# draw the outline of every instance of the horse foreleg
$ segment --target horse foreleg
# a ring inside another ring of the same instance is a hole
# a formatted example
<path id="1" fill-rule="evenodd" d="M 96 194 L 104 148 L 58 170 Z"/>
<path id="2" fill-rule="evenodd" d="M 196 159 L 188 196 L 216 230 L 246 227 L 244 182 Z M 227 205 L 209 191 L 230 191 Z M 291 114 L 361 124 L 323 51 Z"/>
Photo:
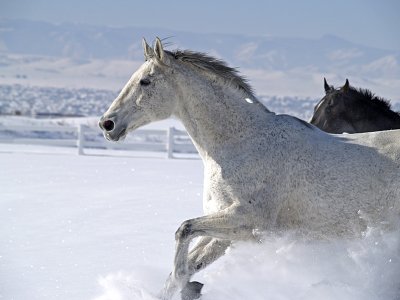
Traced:
<path id="1" fill-rule="evenodd" d="M 224 254 L 226 249 L 232 242 L 228 240 L 221 240 L 209 237 L 200 237 L 196 243 L 193 248 L 189 253 L 188 258 L 188 268 L 189 278 L 194 274 L 204 268 Z M 182 299 L 196 299 L 196 297 L 200 296 L 200 292 L 203 285 L 197 282 L 190 282 L 188 281 L 185 286 L 181 287 L 182 291 Z M 168 296 L 166 292 L 164 294 L 164 298 L 168 299 L 173 296 L 178 287 L 173 278 L 172 272 L 166 284 L 166 290 L 168 290 Z"/>
<path id="2" fill-rule="evenodd" d="M 187 258 L 188 251 L 189 249 L 190 241 L 181 241 L 177 240 L 175 250 L 174 269 L 167 280 L 161 297 L 163 300 L 167 300 L 171 299 L 178 289 L 182 290 L 189 281 L 190 276 L 188 270 L 187 263 L 184 264 L 180 262 Z M 179 268 L 175 267 L 179 265 Z"/>
<path id="3" fill-rule="evenodd" d="M 189 267 L 188 251 L 191 240 L 196 237 L 201 236 L 225 240 L 240 240 L 253 238 L 251 219 L 247 218 L 245 213 L 239 210 L 238 207 L 231 207 L 214 214 L 193 219 L 188 220 L 182 223 L 175 235 L 176 241 L 176 249 L 174 263 L 174 269 L 167 283 L 164 294 L 166 299 L 172 297 L 178 287 L 182 292 L 182 299 L 195 299 L 200 296 L 201 284 L 188 282 L 194 270 Z M 210 254 L 204 256 L 204 262 L 210 263 L 223 254 L 223 253 L 212 259 L 212 250 L 216 250 L 218 244 L 215 239 L 214 245 L 210 250 Z M 223 245 L 226 249 L 228 243 Z M 192 252 L 194 257 L 196 252 Z"/>

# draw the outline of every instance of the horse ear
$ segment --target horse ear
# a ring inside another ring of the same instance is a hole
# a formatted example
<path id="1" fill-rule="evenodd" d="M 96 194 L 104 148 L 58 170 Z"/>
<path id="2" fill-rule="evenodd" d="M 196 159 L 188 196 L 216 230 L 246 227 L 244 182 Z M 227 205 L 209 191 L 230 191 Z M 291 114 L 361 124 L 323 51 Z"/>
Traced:
<path id="1" fill-rule="evenodd" d="M 325 76 L 324 78 L 324 88 L 326 93 L 328 93 L 330 90 L 331 89 L 327 82 Z"/>
<path id="2" fill-rule="evenodd" d="M 155 54 L 158 59 L 162 62 L 164 58 L 164 52 L 161 40 L 157 37 L 155 42 L 154 51 Z"/>
<path id="3" fill-rule="evenodd" d="M 343 93 L 344 92 L 348 92 L 349 88 L 349 82 L 347 78 L 345 84 L 342 88 Z"/>
<path id="4" fill-rule="evenodd" d="M 154 52 L 152 48 L 148 45 L 145 39 L 146 38 L 142 38 L 142 44 L 144 52 L 144 55 L 146 60 L 150 59 L 153 55 L 154 57 Z"/>

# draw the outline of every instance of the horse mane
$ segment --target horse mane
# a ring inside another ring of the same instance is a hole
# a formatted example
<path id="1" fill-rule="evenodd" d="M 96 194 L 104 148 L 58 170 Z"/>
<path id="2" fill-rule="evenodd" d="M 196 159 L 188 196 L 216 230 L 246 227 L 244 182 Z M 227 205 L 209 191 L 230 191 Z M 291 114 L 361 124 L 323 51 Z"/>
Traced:
<path id="1" fill-rule="evenodd" d="M 377 96 L 369 90 L 367 89 L 359 88 L 355 88 L 350 86 L 349 88 L 349 92 L 356 96 L 356 99 L 367 102 L 382 110 L 395 113 L 399 115 L 400 117 L 400 112 L 397 112 L 393 111 L 391 106 L 390 101 L 378 96 Z"/>
<path id="2" fill-rule="evenodd" d="M 233 84 L 253 98 L 255 98 L 253 90 L 248 81 L 245 77 L 241 76 L 236 68 L 229 67 L 225 62 L 209 55 L 201 52 L 197 52 L 189 50 L 180 50 L 170 51 L 164 50 L 171 56 L 178 60 L 189 63 L 203 70 L 208 71 L 224 79 L 225 81 Z"/>

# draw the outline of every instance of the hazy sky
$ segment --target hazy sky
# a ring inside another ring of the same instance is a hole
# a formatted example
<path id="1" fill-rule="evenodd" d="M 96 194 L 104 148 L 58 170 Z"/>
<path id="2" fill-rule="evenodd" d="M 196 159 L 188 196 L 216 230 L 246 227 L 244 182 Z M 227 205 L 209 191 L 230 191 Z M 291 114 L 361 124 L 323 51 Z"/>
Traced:
<path id="1" fill-rule="evenodd" d="M 232 0 L 170 0 L 166 1 L 154 0 L 112 0 L 108 1 L 94 0 L 0 0 L 0 18 L 17 18 L 49 21 L 54 23 L 67 22 L 77 22 L 102 25 L 122 26 L 153 27 L 205 33 L 233 33 L 263 35 L 317 38 L 325 34 L 333 34 L 357 43 L 389 49 L 400 49 L 400 1 L 396 0 L 304 0 L 300 1 L 276 0 L 253 1 L 249 0 L 236 1 Z"/>

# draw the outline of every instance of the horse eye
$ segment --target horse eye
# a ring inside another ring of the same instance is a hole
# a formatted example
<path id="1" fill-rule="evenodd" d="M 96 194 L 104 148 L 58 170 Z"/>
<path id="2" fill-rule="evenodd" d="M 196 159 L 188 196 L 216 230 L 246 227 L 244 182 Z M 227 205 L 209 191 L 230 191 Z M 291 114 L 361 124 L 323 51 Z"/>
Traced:
<path id="1" fill-rule="evenodd" d="M 148 78 L 144 78 L 140 80 L 140 85 L 145 86 L 149 85 L 151 83 L 149 79 Z"/>

